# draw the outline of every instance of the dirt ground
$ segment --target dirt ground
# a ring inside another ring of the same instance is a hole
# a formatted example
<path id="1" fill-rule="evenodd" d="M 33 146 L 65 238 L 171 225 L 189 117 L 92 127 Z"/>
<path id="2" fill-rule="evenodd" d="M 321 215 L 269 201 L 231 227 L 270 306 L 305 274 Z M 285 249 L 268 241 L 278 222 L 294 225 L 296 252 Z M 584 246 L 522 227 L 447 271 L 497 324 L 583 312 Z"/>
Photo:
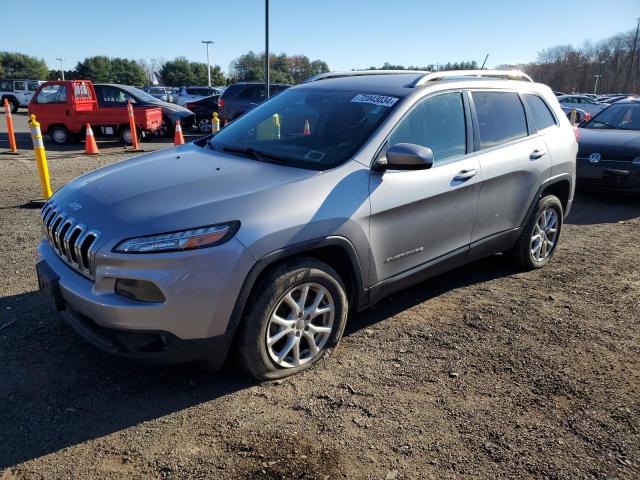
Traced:
<path id="1" fill-rule="evenodd" d="M 37 292 L 34 270 L 35 249 L 40 233 L 37 211 L 24 204 L 39 196 L 35 164 L 31 154 L 0 159 L 0 479 L 114 478 L 175 479 L 193 478 L 400 479 L 481 478 L 640 479 L 640 200 L 581 194 L 577 198 L 553 263 L 541 271 L 522 273 L 510 269 L 499 255 L 415 286 L 350 319 L 345 337 L 335 354 L 310 371 L 283 381 L 256 384 L 232 367 L 213 374 L 185 367 L 151 368 L 121 363 L 95 350 L 46 307 Z M 60 153 L 50 155 L 53 188 L 94 167 L 125 158 L 123 153 L 90 158 Z"/>

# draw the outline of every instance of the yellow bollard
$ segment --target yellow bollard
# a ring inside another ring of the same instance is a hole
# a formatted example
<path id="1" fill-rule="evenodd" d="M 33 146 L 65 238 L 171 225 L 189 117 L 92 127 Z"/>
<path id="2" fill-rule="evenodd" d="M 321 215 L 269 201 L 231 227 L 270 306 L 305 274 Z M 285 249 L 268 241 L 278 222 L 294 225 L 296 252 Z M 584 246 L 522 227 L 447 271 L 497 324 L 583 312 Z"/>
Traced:
<path id="1" fill-rule="evenodd" d="M 52 196 L 47 162 L 45 150 L 39 122 L 37 122 L 35 115 L 30 115 L 29 124 L 38 169 L 41 186 L 44 198 L 47 200 Z"/>
<path id="2" fill-rule="evenodd" d="M 280 118 L 279 114 L 275 113 L 272 117 L 274 130 L 274 138 L 276 139 L 280 139 L 281 137 L 281 129 Z"/>
<path id="3" fill-rule="evenodd" d="M 220 120 L 217 112 L 213 112 L 212 121 L 212 133 L 217 133 L 220 129 Z"/>

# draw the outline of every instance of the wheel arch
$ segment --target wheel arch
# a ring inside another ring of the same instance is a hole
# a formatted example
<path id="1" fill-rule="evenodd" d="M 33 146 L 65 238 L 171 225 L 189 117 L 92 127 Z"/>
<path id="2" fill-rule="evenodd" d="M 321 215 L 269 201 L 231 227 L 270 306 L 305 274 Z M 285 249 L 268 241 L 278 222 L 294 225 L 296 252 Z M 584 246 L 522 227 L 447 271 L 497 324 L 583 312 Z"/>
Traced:
<path id="1" fill-rule="evenodd" d="M 338 273 L 345 284 L 351 308 L 356 308 L 367 303 L 366 292 L 364 288 L 362 267 L 355 248 L 351 242 L 344 237 L 332 236 L 304 242 L 271 252 L 260 259 L 256 262 L 246 277 L 237 299 L 227 329 L 233 329 L 239 325 L 244 312 L 245 306 L 262 280 L 278 265 L 285 261 L 296 258 L 307 257 L 315 258 L 328 264 Z"/>
<path id="2" fill-rule="evenodd" d="M 545 194 L 552 194 L 558 196 L 563 207 L 564 216 L 565 218 L 571 205 L 572 198 L 571 196 L 574 179 L 570 173 L 563 173 L 549 178 L 541 184 L 528 209 L 523 219 L 522 220 L 519 228 L 521 228 L 525 225 L 533 210 L 535 209 L 538 202 Z"/>

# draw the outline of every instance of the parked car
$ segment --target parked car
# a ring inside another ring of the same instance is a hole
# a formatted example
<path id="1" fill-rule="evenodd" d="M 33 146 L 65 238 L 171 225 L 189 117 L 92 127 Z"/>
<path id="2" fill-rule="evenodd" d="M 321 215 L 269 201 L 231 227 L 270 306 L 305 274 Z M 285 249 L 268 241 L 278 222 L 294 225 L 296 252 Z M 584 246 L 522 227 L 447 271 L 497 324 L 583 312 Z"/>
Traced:
<path id="1" fill-rule="evenodd" d="M 83 139 L 85 132 L 85 127 L 88 122 L 96 136 L 119 136 L 126 145 L 132 143 L 132 136 L 129 124 L 129 115 L 125 103 L 115 108 L 106 108 L 100 105 L 91 81 L 81 80 L 72 81 L 52 81 L 43 83 L 36 91 L 29 105 L 29 114 L 34 114 L 41 125 L 42 132 L 48 134 L 51 141 L 56 144 L 62 144 Z M 133 110 L 138 135 L 143 137 L 153 132 L 160 127 L 162 119 L 162 113 L 160 109 L 152 106 L 142 106 Z"/>
<path id="2" fill-rule="evenodd" d="M 552 258 L 573 199 L 577 145 L 573 130 L 549 87 L 532 82 L 461 77 L 451 71 L 445 81 L 432 81 L 434 74 L 375 71 L 329 74 L 282 92 L 242 116 L 212 137 L 117 163 L 81 176 L 57 191 L 41 210 L 44 237 L 38 248 L 37 272 L 41 291 L 80 334 L 101 349 L 130 358 L 161 362 L 205 360 L 210 367 L 222 365 L 233 346 L 240 365 L 258 379 L 280 378 L 311 367 L 336 346 L 345 328 L 348 312 L 364 308 L 402 288 L 495 252 L 505 252 L 523 269 L 543 268 Z"/>
<path id="3" fill-rule="evenodd" d="M 155 98 L 165 102 L 173 103 L 174 99 L 173 98 L 172 91 L 170 87 L 155 86 L 147 86 L 149 87 L 144 87 L 143 91 L 144 91 Z"/>
<path id="4" fill-rule="evenodd" d="M 179 105 L 183 106 L 190 102 L 202 99 L 202 98 L 213 95 L 219 95 L 223 92 L 221 89 L 214 87 L 183 87 L 180 91 L 178 97 L 176 101 Z"/>
<path id="5" fill-rule="evenodd" d="M 219 98 L 219 113 L 223 121 L 232 121 L 249 110 L 265 100 L 265 84 L 258 82 L 241 82 L 229 86 Z M 289 88 L 291 85 L 275 83 L 277 84 L 270 84 L 270 94 L 274 95 Z"/>
<path id="6" fill-rule="evenodd" d="M 200 132 L 205 133 L 210 133 L 212 128 L 212 119 L 213 113 L 218 111 L 218 100 L 221 95 L 211 95 L 213 96 L 205 97 L 199 100 L 187 103 L 185 107 L 195 113 L 195 123 Z"/>
<path id="7" fill-rule="evenodd" d="M 132 101 L 134 109 L 138 108 L 151 106 L 158 107 L 162 110 L 162 125 L 155 131 L 154 135 L 160 137 L 172 137 L 174 133 L 176 121 L 180 120 L 183 129 L 188 129 L 192 127 L 195 121 L 195 117 L 192 112 L 185 108 L 171 103 L 165 102 L 156 98 L 137 88 L 118 84 L 94 84 L 99 105 L 104 108 L 120 108 L 126 105 L 129 100 Z"/>
<path id="8" fill-rule="evenodd" d="M 587 96 L 583 95 L 565 95 L 558 97 L 558 100 L 563 107 L 580 109 L 589 113 L 589 115 L 593 116 L 608 106 L 606 104 L 602 104 Z"/>
<path id="9" fill-rule="evenodd" d="M 579 186 L 590 189 L 634 193 L 640 193 L 640 99 L 629 98 L 617 102 L 607 108 L 582 125 L 579 131 L 579 147 L 577 163 L 577 180 Z"/>
<path id="10" fill-rule="evenodd" d="M 4 100 L 7 99 L 12 113 L 16 113 L 20 107 L 28 107 L 30 101 L 38 87 L 44 82 L 36 80 L 0 80 L 0 107 L 4 104 Z"/>

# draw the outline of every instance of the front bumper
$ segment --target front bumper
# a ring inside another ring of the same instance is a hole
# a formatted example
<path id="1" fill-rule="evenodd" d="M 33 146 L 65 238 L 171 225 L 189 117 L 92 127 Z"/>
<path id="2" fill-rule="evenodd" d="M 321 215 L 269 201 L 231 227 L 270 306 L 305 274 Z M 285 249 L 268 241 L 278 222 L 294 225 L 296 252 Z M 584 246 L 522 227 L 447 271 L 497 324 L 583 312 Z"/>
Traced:
<path id="1" fill-rule="evenodd" d="M 244 279 L 253 263 L 251 255 L 235 238 L 216 247 L 186 252 L 144 255 L 118 254 L 97 251 L 94 282 L 74 270 L 60 259 L 46 240 L 41 242 L 38 248 L 39 261 L 44 262 L 58 279 L 61 313 L 70 324 L 85 338 L 104 351 L 129 358 L 144 359 L 157 363 L 179 363 L 206 358 L 214 363 L 223 362 L 234 333 L 229 327 L 229 321 Z M 115 293 L 115 284 L 118 277 L 151 281 L 162 291 L 166 301 L 160 303 L 144 303 Z"/>
<path id="2" fill-rule="evenodd" d="M 602 160 L 596 163 L 591 163 L 588 159 L 582 158 L 577 158 L 577 186 L 585 189 L 620 192 L 627 193 L 640 193 L 640 164 L 627 161 L 620 161 Z"/>

